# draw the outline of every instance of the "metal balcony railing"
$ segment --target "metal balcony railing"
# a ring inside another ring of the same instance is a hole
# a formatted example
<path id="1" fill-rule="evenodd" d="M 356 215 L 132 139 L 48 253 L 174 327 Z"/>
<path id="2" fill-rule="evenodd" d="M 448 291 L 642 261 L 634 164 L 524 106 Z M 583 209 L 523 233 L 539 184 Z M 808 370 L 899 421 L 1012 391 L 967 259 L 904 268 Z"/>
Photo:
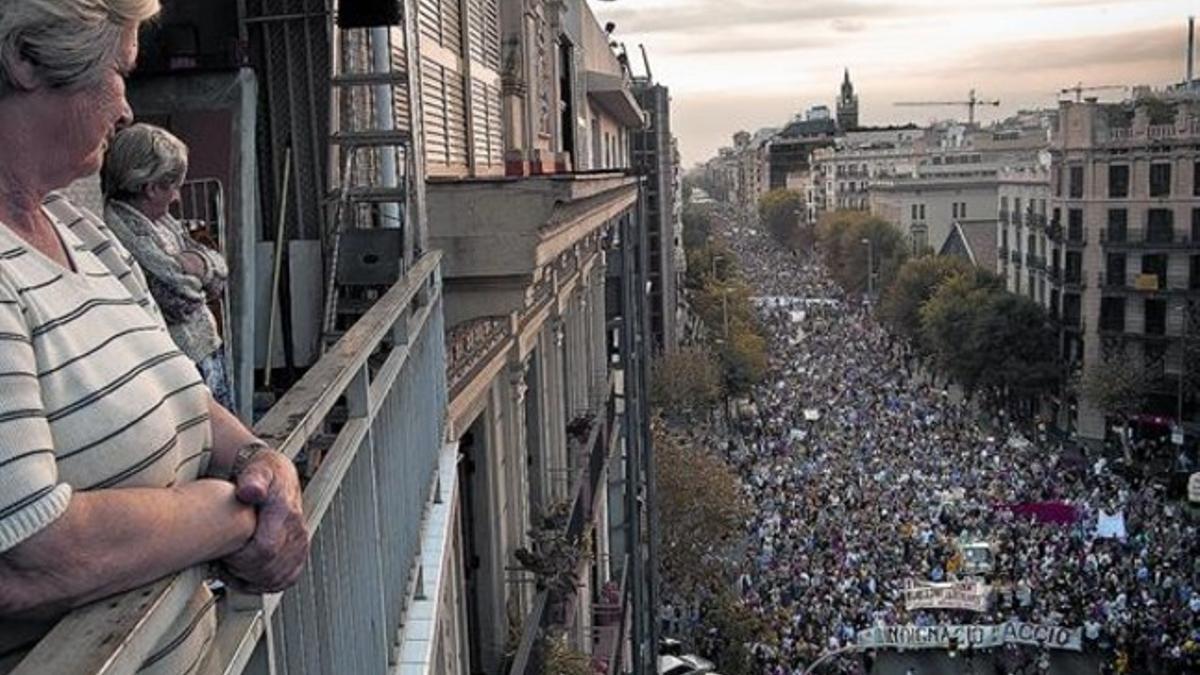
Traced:
<path id="1" fill-rule="evenodd" d="M 606 591 L 602 591 L 602 601 L 593 605 L 593 623 L 594 641 L 592 659 L 594 671 L 614 675 L 622 671 L 623 646 L 626 628 L 628 624 L 630 587 L 629 582 L 629 573 L 630 559 L 627 553 L 623 558 L 620 580 L 610 588 L 613 592 L 611 597 L 604 597 Z"/>
<path id="2" fill-rule="evenodd" d="M 621 423 L 616 406 L 616 379 L 611 377 L 608 387 L 608 397 L 603 409 L 605 417 L 593 420 L 587 434 L 585 462 L 582 479 L 577 481 L 572 491 L 571 509 L 566 532 L 568 539 L 580 538 L 595 515 L 595 500 L 601 479 L 612 455 L 617 425 Z M 547 590 L 540 590 L 535 597 L 533 605 L 522 624 L 521 639 L 507 675 L 543 675 L 542 639 L 548 631 L 560 623 L 559 608 L 573 600 Z M 627 608 L 627 593 L 622 590 L 622 601 Z M 622 580 L 623 589 L 628 585 Z"/>
<path id="3" fill-rule="evenodd" d="M 311 555 L 299 584 L 282 594 L 250 595 L 231 592 L 218 603 L 218 632 L 200 671 L 228 675 L 271 673 L 278 667 L 293 672 L 385 672 L 396 659 L 396 637 L 409 601 L 427 573 L 421 549 L 423 516 L 430 502 L 440 461 L 454 452 L 444 445 L 445 366 L 439 253 L 423 256 L 255 426 L 255 432 L 294 459 L 322 434 L 327 417 L 344 397 L 349 416 L 309 478 L 303 493 L 304 514 L 312 534 Z M 198 567 L 76 612 L 59 623 L 13 671 L 15 675 L 88 675 L 136 672 L 204 578 L 206 572 Z M 385 353 L 382 363 L 368 357 Z"/>
<path id="4" fill-rule="evenodd" d="M 1156 232 L 1152 233 L 1144 229 L 1130 229 L 1125 232 L 1123 237 L 1114 235 L 1106 230 L 1101 231 L 1101 242 L 1108 247 L 1147 248 L 1159 248 L 1166 249 L 1189 248 L 1200 246 L 1200 241 L 1193 237 L 1191 233 L 1178 231 Z"/>

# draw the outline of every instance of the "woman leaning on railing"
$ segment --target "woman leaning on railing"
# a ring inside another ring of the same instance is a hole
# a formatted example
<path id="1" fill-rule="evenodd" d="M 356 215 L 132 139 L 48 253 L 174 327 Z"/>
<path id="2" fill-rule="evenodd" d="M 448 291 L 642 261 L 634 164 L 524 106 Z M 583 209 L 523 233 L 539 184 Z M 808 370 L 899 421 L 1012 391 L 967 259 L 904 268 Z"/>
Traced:
<path id="1" fill-rule="evenodd" d="M 52 191 L 95 172 L 116 129 L 132 122 L 123 79 L 136 62 L 138 25 L 158 13 L 158 0 L 25 0 L 0 3 L 0 286 L 0 672 L 8 671 L 57 619 L 74 608 L 209 561 L 220 561 L 231 581 L 254 591 L 279 591 L 295 581 L 307 556 L 308 536 L 303 523 L 296 470 L 285 457 L 261 444 L 233 415 L 215 403 L 190 360 L 172 342 L 139 268 L 94 215 L 81 211 Z M 201 586 L 152 654 L 143 673 L 185 673 L 204 656 L 215 622 L 211 595 Z"/>

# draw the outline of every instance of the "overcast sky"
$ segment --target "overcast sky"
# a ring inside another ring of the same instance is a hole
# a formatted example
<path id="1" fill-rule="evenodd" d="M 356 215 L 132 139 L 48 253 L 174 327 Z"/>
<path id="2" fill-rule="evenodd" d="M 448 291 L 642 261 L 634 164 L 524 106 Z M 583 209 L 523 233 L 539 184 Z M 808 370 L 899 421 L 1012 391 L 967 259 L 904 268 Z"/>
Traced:
<path id="1" fill-rule="evenodd" d="M 1184 80 L 1187 14 L 1200 12 L 1199 0 L 589 0 L 601 23 L 616 22 L 615 38 L 628 46 L 636 74 L 643 71 L 638 44 L 647 46 L 655 79 L 672 89 L 673 125 L 687 166 L 710 157 L 739 130 L 781 125 L 813 104 L 834 106 L 844 67 L 848 67 L 860 99 L 861 124 L 884 124 L 967 116 L 959 108 L 899 108 L 891 105 L 898 100 L 964 100 L 972 87 L 982 97 L 999 99 L 1002 105 L 979 115 L 984 122 L 1023 108 L 1054 106 L 1058 90 L 1082 82 L 1086 85 L 1164 84 Z M 1099 91 L 1102 100 L 1121 97 L 1122 91 Z"/>

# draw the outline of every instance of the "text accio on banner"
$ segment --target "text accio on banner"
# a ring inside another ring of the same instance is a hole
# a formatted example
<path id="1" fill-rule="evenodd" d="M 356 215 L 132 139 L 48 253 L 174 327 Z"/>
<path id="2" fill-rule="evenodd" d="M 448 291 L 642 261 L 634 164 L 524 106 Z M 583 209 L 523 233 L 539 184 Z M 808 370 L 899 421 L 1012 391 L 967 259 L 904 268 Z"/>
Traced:
<path id="1" fill-rule="evenodd" d="M 1035 646 L 1061 650 L 1082 651 L 1082 629 L 1016 622 L 991 625 L 890 626 L 873 628 L 859 632 L 857 642 L 860 647 L 872 648 L 921 649 L 949 649 L 953 641 L 959 649 L 971 648 L 982 649 L 998 647 L 1008 644 Z"/>

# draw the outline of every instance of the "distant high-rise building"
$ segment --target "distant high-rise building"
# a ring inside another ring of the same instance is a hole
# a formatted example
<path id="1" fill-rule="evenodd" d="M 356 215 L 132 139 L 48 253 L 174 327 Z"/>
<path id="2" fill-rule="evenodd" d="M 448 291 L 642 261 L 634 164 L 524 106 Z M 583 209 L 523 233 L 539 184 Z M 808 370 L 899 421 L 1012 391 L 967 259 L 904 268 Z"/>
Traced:
<path id="1" fill-rule="evenodd" d="M 849 75 L 848 68 L 844 72 L 844 78 L 837 104 L 837 123 L 842 131 L 856 129 L 859 125 L 859 102 Z"/>

